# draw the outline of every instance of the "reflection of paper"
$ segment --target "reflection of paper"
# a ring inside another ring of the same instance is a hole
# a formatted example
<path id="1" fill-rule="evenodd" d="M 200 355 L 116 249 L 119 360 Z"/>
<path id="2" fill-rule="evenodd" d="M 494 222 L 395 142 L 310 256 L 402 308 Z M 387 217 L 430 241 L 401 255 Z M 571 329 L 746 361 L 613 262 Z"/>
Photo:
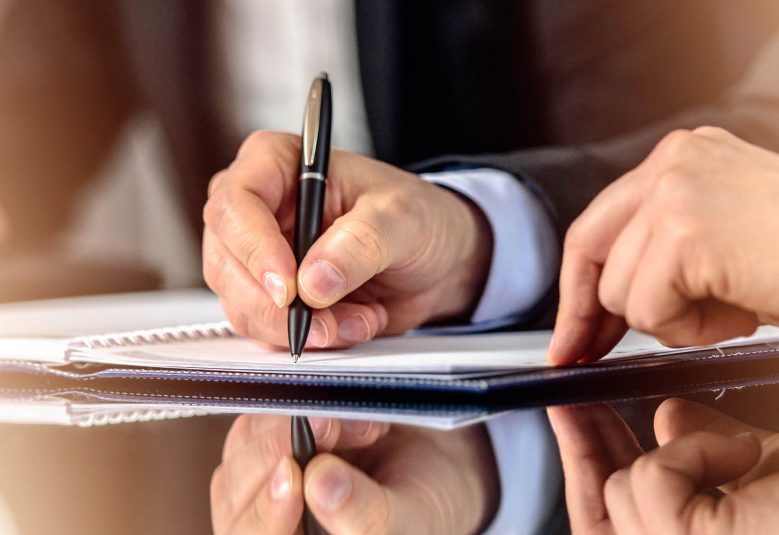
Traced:
<path id="1" fill-rule="evenodd" d="M 229 405 L 201 400 L 187 403 L 179 402 L 163 403 L 142 401 L 134 403 L 113 401 L 96 395 L 92 402 L 81 402 L 52 394 L 42 394 L 32 397 L 19 398 L 0 394 L 0 424 L 35 424 L 89 427 L 111 424 L 143 422 L 166 419 L 221 414 L 264 414 L 295 415 L 370 420 L 446 430 L 473 424 L 504 413 L 490 412 L 485 409 L 425 411 L 414 411 L 411 407 L 404 410 L 384 410 L 346 407 L 334 408 L 317 407 L 313 405 L 296 408 L 279 403 L 252 404 L 240 403 Z M 92 397 L 88 391 L 82 397 Z"/>

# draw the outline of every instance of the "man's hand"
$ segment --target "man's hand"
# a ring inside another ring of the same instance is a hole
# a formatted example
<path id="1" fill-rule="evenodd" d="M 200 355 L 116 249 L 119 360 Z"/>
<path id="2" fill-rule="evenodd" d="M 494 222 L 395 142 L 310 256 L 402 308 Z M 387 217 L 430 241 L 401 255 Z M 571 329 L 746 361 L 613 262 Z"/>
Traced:
<path id="1" fill-rule="evenodd" d="M 779 156 L 749 144 L 720 129 L 705 126 L 692 132 L 678 131 L 667 136 L 641 165 L 606 188 L 574 223 L 566 236 L 560 282 L 560 305 L 549 359 L 557 365 L 597 359 L 610 350 L 630 326 L 653 335 L 669 346 L 706 344 L 753 332 L 760 321 L 779 322 L 779 254 L 770 246 L 779 234 L 779 213 L 775 205 L 779 195 Z"/>
<path id="2" fill-rule="evenodd" d="M 231 166 L 214 177 L 204 215 L 206 225 L 203 248 L 204 272 L 207 283 L 220 297 L 229 319 L 240 333 L 276 346 L 286 346 L 286 308 L 298 293 L 315 311 L 308 345 L 318 347 L 350 346 L 383 334 L 398 334 L 428 321 L 455 317 L 467 313 L 475 304 L 490 264 L 491 234 L 488 224 L 479 210 L 448 190 L 426 183 L 417 176 L 365 157 L 334 149 L 331 155 L 324 214 L 324 233 L 307 254 L 298 273 L 290 244 L 294 221 L 300 150 L 300 138 L 291 135 L 263 132 L 248 137 Z"/>
<path id="3" fill-rule="evenodd" d="M 558 439 L 566 482 L 566 498 L 573 533 L 666 535 L 685 534 L 772 533 L 779 524 L 779 435 L 747 425 L 699 404 L 672 399 L 660 406 L 655 417 L 655 431 L 661 447 L 644 455 L 631 432 L 617 414 L 605 406 L 548 409 L 550 419 Z M 711 489 L 718 488 L 725 496 L 715 496 Z"/>
<path id="4" fill-rule="evenodd" d="M 211 489 L 212 518 L 215 534 L 301 534 L 300 523 L 304 501 L 329 534 L 474 533 L 493 516 L 498 500 L 498 478 L 486 432 L 480 425 L 450 433 L 367 422 L 311 419 L 320 453 L 310 463 L 303 475 L 291 456 L 289 417 L 245 415 L 237 419 L 226 440 L 222 462 L 213 475 Z"/>

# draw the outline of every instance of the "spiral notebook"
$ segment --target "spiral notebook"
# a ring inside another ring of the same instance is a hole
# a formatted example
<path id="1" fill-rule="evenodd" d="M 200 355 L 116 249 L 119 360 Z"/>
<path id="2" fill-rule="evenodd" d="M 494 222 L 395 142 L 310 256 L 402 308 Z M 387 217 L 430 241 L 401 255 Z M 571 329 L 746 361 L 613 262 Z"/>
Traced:
<path id="1" fill-rule="evenodd" d="M 87 414 L 93 409 L 138 405 L 158 417 L 211 412 L 275 412 L 366 417 L 447 428 L 511 408 L 708 389 L 713 390 L 775 381 L 779 374 L 779 329 L 765 327 L 751 337 L 709 347 L 668 350 L 649 337 L 631 332 L 609 356 L 597 364 L 567 368 L 549 368 L 544 359 L 550 332 L 536 332 L 438 336 L 418 333 L 402 337 L 381 339 L 346 350 L 308 352 L 294 365 L 287 351 L 272 350 L 236 335 L 224 319 L 216 297 L 205 291 L 184 291 L 60 300 L 0 306 L 0 396 L 13 402 L 47 402 L 51 408 L 67 400 L 68 414 Z"/>

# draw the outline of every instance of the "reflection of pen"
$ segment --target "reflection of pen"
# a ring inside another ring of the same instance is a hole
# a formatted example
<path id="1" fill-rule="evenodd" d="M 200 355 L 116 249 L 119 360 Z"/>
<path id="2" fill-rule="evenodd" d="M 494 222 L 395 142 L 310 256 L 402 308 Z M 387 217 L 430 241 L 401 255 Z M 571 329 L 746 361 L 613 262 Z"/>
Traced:
<path id="1" fill-rule="evenodd" d="M 303 125 L 301 162 L 296 211 L 296 217 L 293 249 L 298 267 L 311 246 L 321 233 L 325 188 L 330 149 L 330 137 L 332 113 L 331 92 L 330 84 L 326 73 L 321 73 L 312 83 L 305 109 Z M 288 335 L 292 358 L 296 362 L 302 353 L 310 328 L 312 317 L 312 309 L 302 301 L 298 293 L 288 311 Z"/>
<path id="2" fill-rule="evenodd" d="M 326 73 L 320 73 L 312 83 L 305 109 L 302 136 L 302 149 L 293 250 L 298 267 L 311 246 L 321 233 L 326 178 L 329 159 L 332 109 L 330 84 Z M 290 306 L 288 317 L 288 331 L 290 350 L 295 363 L 300 358 L 309 332 L 312 318 L 312 310 L 298 295 Z M 316 454 L 316 446 L 312 430 L 305 416 L 293 416 L 291 430 L 293 455 L 303 472 L 310 459 Z M 327 534 L 305 505 L 303 517 L 303 528 L 306 535 Z"/>
<path id="3" fill-rule="evenodd" d="M 316 445 L 313 433 L 306 416 L 294 416 L 292 419 L 292 442 L 293 456 L 303 472 L 308 463 L 316 454 Z M 326 535 L 327 533 L 309 510 L 307 505 L 304 504 L 304 508 L 302 522 L 305 535 Z"/>

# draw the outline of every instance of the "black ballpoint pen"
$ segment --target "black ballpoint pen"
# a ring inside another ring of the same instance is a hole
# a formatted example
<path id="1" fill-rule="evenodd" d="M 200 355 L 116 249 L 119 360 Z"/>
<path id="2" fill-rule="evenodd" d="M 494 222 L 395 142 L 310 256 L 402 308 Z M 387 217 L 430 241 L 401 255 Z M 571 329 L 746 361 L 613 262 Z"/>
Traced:
<path id="1" fill-rule="evenodd" d="M 326 73 L 320 73 L 312 83 L 304 113 L 300 170 L 293 249 L 298 267 L 311 246 L 321 233 L 323 209 L 330 149 L 330 139 L 332 116 L 331 87 Z M 302 301 L 298 295 L 290 306 L 288 316 L 288 334 L 291 354 L 295 363 L 300 358 L 309 332 L 312 318 L 312 309 Z M 293 456 L 303 471 L 310 460 L 316 453 L 316 446 L 312 430 L 305 416 L 293 416 L 291 426 Z M 303 517 L 304 534 L 309 535 L 327 534 L 305 505 Z"/>
<path id="2" fill-rule="evenodd" d="M 301 159 L 296 211 L 293 250 L 298 267 L 311 246 L 321 233 L 323 211 L 327 172 L 329 160 L 332 114 L 331 87 L 326 73 L 320 73 L 312 83 L 305 109 L 303 125 Z M 293 360 L 297 362 L 303 350 L 310 328 L 312 317 L 312 309 L 297 295 L 291 305 L 288 314 L 288 332 L 290 348 Z"/>

